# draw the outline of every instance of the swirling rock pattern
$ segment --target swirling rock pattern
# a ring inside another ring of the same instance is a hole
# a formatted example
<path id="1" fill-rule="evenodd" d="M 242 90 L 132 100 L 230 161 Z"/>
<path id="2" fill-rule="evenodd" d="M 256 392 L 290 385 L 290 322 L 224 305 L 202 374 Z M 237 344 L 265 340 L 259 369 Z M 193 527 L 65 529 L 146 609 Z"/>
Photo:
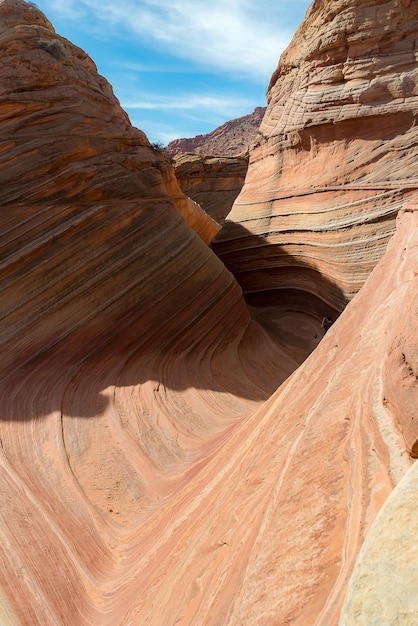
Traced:
<path id="1" fill-rule="evenodd" d="M 0 407 L 2 531 L 1 608 L 5 624 L 111 624 L 129 622 L 138 609 L 137 600 L 129 601 L 130 552 L 137 549 L 147 534 L 144 520 L 161 518 L 160 504 L 172 502 L 222 443 L 227 432 L 273 391 L 299 363 L 271 341 L 264 329 L 252 323 L 237 283 L 206 244 L 219 227 L 194 203 L 181 193 L 167 158 L 152 149 L 143 133 L 133 128 L 109 87 L 85 53 L 55 33 L 44 14 L 22 0 L 1 0 L 0 5 L 1 34 L 0 107 L 2 129 L 0 143 L 1 254 Z M 261 367 L 256 356 L 260 349 L 263 354 Z M 151 572 L 143 568 L 144 583 Z"/>
<path id="2" fill-rule="evenodd" d="M 323 0 L 313 2 L 288 49 L 284 52 L 269 85 L 268 96 L 269 105 L 259 130 L 257 147 L 252 150 L 246 183 L 214 245 L 215 250 L 254 302 L 269 291 L 277 302 L 289 300 L 304 309 L 319 297 L 324 303 L 323 313 L 331 307 L 339 312 L 359 289 L 382 254 L 393 231 L 395 215 L 417 188 L 416 163 L 418 96 L 418 70 L 416 50 L 418 7 L 414 1 Z"/>
<path id="3" fill-rule="evenodd" d="M 140 255 L 147 255 L 154 236 L 162 236 L 180 252 L 193 236 L 180 214 L 205 242 L 209 242 L 219 227 L 195 204 L 181 193 L 168 160 L 152 150 L 144 134 L 131 126 L 107 82 L 98 74 L 94 65 L 84 52 L 58 36 L 41 12 L 23 2 L 4 0 L 0 5 L 3 30 L 0 41 L 1 51 L 0 100 L 2 131 L 0 141 L 0 201 L 2 205 L 1 263 L 2 279 L 2 340 L 5 344 L 2 366 L 8 372 L 12 358 L 19 362 L 26 352 L 28 358 L 69 331 L 106 308 L 106 316 L 118 315 L 118 296 L 129 290 L 130 306 L 150 307 L 156 290 L 148 278 L 149 286 L 137 266 Z M 155 271 L 163 271 L 163 265 L 175 267 L 177 252 L 163 260 L 160 249 L 153 252 L 159 258 Z M 186 236 L 179 235 L 176 225 L 188 231 Z"/>
<path id="4" fill-rule="evenodd" d="M 0 114 L 1 240 L 0 489 L 0 620 L 6 626 L 220 625 L 337 624 L 349 576 L 365 535 L 394 486 L 408 470 L 416 447 L 416 377 L 417 209 L 412 201 L 399 212 L 397 229 L 384 256 L 356 296 L 304 364 L 295 369 L 314 346 L 319 321 L 303 312 L 294 312 L 278 325 L 271 304 L 254 322 L 233 276 L 207 245 L 217 227 L 180 192 L 168 161 L 150 147 L 144 135 L 132 127 L 109 88 L 86 55 L 56 34 L 42 13 L 22 0 L 1 0 Z"/>

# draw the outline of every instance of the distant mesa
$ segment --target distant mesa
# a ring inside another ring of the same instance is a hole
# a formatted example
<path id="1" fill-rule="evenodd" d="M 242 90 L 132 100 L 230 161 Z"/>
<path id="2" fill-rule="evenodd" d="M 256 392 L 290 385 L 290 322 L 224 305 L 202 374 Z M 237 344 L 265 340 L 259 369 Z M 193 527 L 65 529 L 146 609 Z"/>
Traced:
<path id="1" fill-rule="evenodd" d="M 170 142 L 165 149 L 167 156 L 172 157 L 180 153 L 191 153 L 206 156 L 228 157 L 248 154 L 249 148 L 253 142 L 267 107 L 256 107 L 252 113 L 226 122 L 210 133 L 190 138 L 177 139 Z"/>

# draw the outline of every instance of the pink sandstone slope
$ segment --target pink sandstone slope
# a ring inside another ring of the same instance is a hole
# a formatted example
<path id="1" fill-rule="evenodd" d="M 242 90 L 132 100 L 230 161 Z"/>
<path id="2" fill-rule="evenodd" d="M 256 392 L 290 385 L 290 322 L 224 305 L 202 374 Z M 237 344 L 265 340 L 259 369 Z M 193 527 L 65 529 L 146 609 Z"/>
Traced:
<path id="1" fill-rule="evenodd" d="M 1 36 L 0 105 L 2 127 L 0 160 L 1 238 L 1 320 L 0 406 L 2 533 L 1 604 L 6 623 L 33 624 L 125 623 L 124 612 L 137 611 L 136 601 L 125 602 L 125 562 L 131 548 L 143 542 L 144 522 L 196 474 L 208 454 L 222 442 L 225 431 L 263 401 L 299 362 L 270 340 L 266 332 L 252 322 L 236 281 L 206 245 L 218 227 L 180 191 L 168 160 L 152 149 L 142 132 L 132 128 L 109 87 L 86 54 L 56 34 L 42 12 L 20 0 L 0 1 Z"/>
<path id="2" fill-rule="evenodd" d="M 417 357 L 417 201 L 403 202 L 386 253 L 378 246 L 379 262 L 328 333 L 301 366 L 300 362 L 318 342 L 319 319 L 305 311 L 292 311 L 276 325 L 272 303 L 253 320 L 234 277 L 206 244 L 215 231 L 213 223 L 180 193 L 169 162 L 151 149 L 145 136 L 131 126 L 109 88 L 86 55 L 56 34 L 44 16 L 22 0 L 0 0 L 1 33 L 0 82 L 1 144 L 0 161 L 2 308 L 0 383 L 0 622 L 6 626 L 172 626 L 337 625 L 348 582 L 364 538 L 395 485 L 403 478 L 416 455 Z"/>

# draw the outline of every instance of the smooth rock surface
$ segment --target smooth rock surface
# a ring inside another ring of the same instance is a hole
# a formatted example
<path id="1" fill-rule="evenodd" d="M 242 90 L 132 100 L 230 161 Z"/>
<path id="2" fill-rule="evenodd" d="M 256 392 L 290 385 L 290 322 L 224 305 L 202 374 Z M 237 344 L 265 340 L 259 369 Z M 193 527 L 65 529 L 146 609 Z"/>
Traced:
<path id="1" fill-rule="evenodd" d="M 386 624 L 401 624 L 405 626 L 415 626 L 417 622 L 418 608 L 418 518 L 416 510 L 418 487 L 418 464 L 415 463 L 389 497 L 368 535 L 361 551 L 348 588 L 347 595 L 339 626 L 368 626 Z"/>
<path id="2" fill-rule="evenodd" d="M 164 507 L 182 499 L 192 477 L 199 474 L 231 428 L 264 400 L 300 363 L 252 322 L 236 281 L 206 245 L 218 227 L 197 205 L 182 195 L 168 160 L 150 147 L 144 134 L 131 126 L 109 87 L 86 54 L 58 35 L 41 12 L 21 0 L 0 1 L 1 40 L 0 93 L 1 137 L 0 168 L 1 230 L 0 431 L 1 495 L 1 613 L 4 624 L 103 624 L 142 623 L 139 613 L 152 611 L 153 600 L 141 605 L 153 571 L 141 559 L 151 559 L 160 533 L 168 522 L 170 538 L 182 519 Z M 170 570 L 158 551 L 157 563 Z M 201 486 L 191 487 L 196 497 Z M 173 586 L 167 579 L 166 592 Z"/>

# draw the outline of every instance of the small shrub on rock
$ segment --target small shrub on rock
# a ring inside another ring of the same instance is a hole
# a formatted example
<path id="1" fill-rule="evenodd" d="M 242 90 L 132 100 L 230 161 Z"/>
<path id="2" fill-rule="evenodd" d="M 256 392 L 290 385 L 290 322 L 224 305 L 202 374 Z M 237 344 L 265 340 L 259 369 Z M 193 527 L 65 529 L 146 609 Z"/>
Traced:
<path id="1" fill-rule="evenodd" d="M 151 143 L 151 147 L 155 150 L 159 152 L 163 152 L 165 149 L 164 143 L 156 141 L 158 142 L 155 142 Z"/>
<path id="2" fill-rule="evenodd" d="M 57 39 L 50 40 L 40 39 L 38 42 L 37 47 L 46 51 L 56 58 L 56 59 L 61 60 L 65 58 L 65 50 L 63 44 Z"/>

